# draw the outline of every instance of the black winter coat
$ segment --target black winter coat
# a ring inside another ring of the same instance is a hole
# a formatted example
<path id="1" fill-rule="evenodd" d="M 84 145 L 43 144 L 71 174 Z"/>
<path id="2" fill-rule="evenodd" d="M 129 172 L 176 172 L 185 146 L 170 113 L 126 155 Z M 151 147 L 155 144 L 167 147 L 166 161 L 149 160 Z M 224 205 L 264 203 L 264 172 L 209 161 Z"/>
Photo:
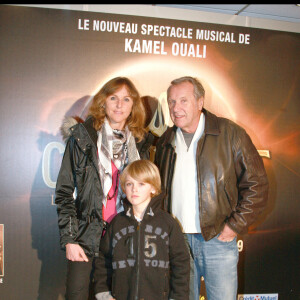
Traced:
<path id="1" fill-rule="evenodd" d="M 61 246 L 64 250 L 67 243 L 76 243 L 80 245 L 88 256 L 98 256 L 100 240 L 103 231 L 102 208 L 102 202 L 103 194 L 99 174 L 97 147 L 97 132 L 93 126 L 93 120 L 90 116 L 85 122 L 77 124 L 70 128 L 70 136 L 67 142 L 56 186 L 56 195 L 55 202 L 57 206 L 58 220 L 60 235 Z M 142 159 L 149 159 L 149 149 L 152 143 L 154 137 L 149 133 L 142 142 L 137 143 L 137 148 Z M 74 190 L 76 194 L 74 199 Z"/>
<path id="2" fill-rule="evenodd" d="M 95 261 L 95 287 L 96 297 L 100 297 L 103 292 L 111 291 L 113 297 L 117 300 L 165 300 L 170 299 L 183 300 L 187 300 L 189 296 L 189 275 L 190 267 L 188 247 L 180 227 L 176 220 L 168 213 L 161 209 L 162 194 L 152 199 L 146 210 L 143 220 L 139 223 L 133 215 L 131 206 L 126 207 L 125 211 L 117 215 L 110 224 L 100 246 L 101 250 L 100 255 Z"/>

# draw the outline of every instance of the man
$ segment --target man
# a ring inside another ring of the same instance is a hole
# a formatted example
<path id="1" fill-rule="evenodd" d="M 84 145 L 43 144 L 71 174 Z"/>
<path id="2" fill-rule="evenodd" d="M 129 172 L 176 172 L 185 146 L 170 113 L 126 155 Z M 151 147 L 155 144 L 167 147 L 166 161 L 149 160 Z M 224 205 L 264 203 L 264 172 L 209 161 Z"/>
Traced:
<path id="1" fill-rule="evenodd" d="M 204 278 L 208 300 L 235 300 L 237 292 L 237 274 L 238 252 L 236 241 L 236 236 L 246 232 L 249 225 L 253 223 L 265 207 L 268 194 L 268 181 L 262 160 L 251 140 L 243 128 L 229 120 L 218 117 L 203 108 L 205 93 L 203 86 L 197 79 L 190 77 L 182 77 L 171 82 L 167 95 L 171 119 L 175 125 L 167 129 L 157 142 L 155 161 L 161 172 L 162 182 L 167 196 L 164 202 L 164 208 L 170 212 L 180 223 L 189 243 L 193 260 L 193 273 L 190 280 L 195 286 L 189 291 L 193 294 L 189 300 L 199 300 L 200 281 L 202 275 Z"/>

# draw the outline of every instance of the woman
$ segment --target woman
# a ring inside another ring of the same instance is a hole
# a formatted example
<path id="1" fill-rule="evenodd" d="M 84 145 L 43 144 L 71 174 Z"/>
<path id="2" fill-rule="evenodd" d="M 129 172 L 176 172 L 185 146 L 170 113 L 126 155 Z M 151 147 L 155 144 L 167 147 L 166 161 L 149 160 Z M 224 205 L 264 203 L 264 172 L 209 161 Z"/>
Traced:
<path id="1" fill-rule="evenodd" d="M 122 199 L 122 191 L 119 185 L 119 174 L 129 162 L 142 158 L 147 159 L 149 155 L 149 148 L 153 140 L 151 134 L 147 134 L 144 128 L 145 116 L 145 111 L 138 92 L 132 82 L 128 78 L 118 77 L 106 83 L 95 96 L 89 111 L 89 115 L 85 122 L 76 124 L 70 128 L 66 148 L 57 181 L 55 202 L 57 206 L 59 228 L 62 248 L 66 250 L 66 257 L 68 261 L 66 299 L 88 299 L 90 277 L 94 258 L 98 256 L 101 237 L 105 229 L 105 225 L 119 212 L 123 210 Z M 63 131 L 66 131 L 67 122 L 63 127 Z"/>

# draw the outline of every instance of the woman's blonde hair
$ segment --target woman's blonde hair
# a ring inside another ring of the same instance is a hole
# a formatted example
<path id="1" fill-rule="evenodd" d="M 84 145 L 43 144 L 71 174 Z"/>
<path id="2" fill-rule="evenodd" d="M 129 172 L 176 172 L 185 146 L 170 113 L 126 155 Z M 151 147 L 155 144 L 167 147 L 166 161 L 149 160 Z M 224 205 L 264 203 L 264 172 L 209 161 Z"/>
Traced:
<path id="1" fill-rule="evenodd" d="M 134 85 L 128 78 L 124 77 L 116 77 L 107 82 L 97 93 L 94 97 L 93 101 L 88 114 L 94 118 L 94 127 L 97 131 L 101 129 L 103 123 L 106 116 L 105 111 L 105 102 L 108 97 L 113 94 L 121 88 L 125 86 L 130 96 L 133 100 L 133 104 L 131 113 L 127 119 L 125 125 L 127 125 L 132 134 L 140 141 L 142 140 L 146 131 L 145 126 L 146 113 L 141 99 L 139 93 Z"/>
<path id="2" fill-rule="evenodd" d="M 147 183 L 151 185 L 155 189 L 155 193 L 152 195 L 155 196 L 161 193 L 161 179 L 159 171 L 156 165 L 149 160 L 136 160 L 128 165 L 123 171 L 120 177 L 120 181 L 121 185 L 123 191 L 125 191 L 125 186 L 126 178 L 128 175 L 137 181 Z"/>

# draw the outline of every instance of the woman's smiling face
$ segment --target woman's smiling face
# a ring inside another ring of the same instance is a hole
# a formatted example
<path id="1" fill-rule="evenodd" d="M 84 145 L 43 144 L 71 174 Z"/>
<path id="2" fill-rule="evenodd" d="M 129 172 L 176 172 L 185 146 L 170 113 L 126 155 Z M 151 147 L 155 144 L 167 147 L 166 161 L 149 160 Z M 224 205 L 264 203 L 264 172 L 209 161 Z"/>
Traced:
<path id="1" fill-rule="evenodd" d="M 118 90 L 113 94 L 107 97 L 105 101 L 105 112 L 109 123 L 112 128 L 120 130 L 124 129 L 125 124 L 127 119 L 132 111 L 133 101 L 132 97 L 130 96 L 128 91 L 125 85 Z"/>

